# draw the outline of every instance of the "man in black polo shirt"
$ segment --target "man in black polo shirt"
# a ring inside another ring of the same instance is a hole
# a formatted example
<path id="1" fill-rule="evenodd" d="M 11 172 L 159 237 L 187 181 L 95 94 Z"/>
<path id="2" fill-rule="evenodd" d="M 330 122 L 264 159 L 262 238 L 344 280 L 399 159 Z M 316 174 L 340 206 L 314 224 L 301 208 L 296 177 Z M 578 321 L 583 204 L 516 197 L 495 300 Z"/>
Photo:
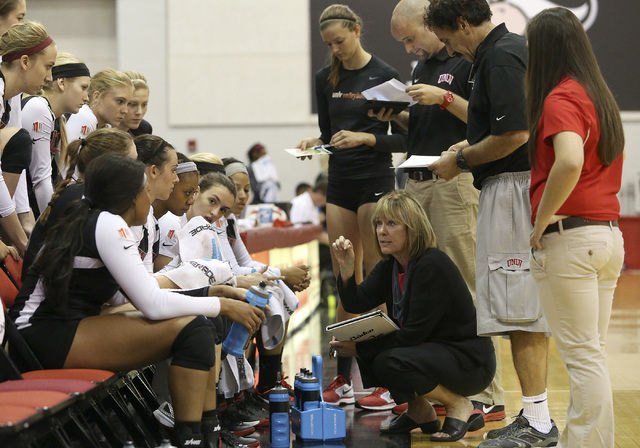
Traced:
<path id="1" fill-rule="evenodd" d="M 454 145 L 436 162 L 430 166 L 434 173 L 446 179 L 452 179 L 469 167 L 474 176 L 474 185 L 481 190 L 478 213 L 477 234 L 477 281 L 476 294 L 478 335 L 506 335 L 510 336 L 514 365 L 521 384 L 524 409 L 512 424 L 503 429 L 488 431 L 486 440 L 479 447 L 505 447 L 556 446 L 559 431 L 549 416 L 546 386 L 547 336 L 549 329 L 543 316 L 529 268 L 529 237 L 531 229 L 531 209 L 529 199 L 530 174 L 526 144 L 529 136 L 524 107 L 524 78 L 527 56 L 525 38 L 508 32 L 504 24 L 496 26 L 491 22 L 491 11 L 486 0 L 433 0 L 427 12 L 426 22 L 451 53 L 474 63 L 470 78 L 474 87 L 469 99 L 467 139 Z"/>
<path id="2" fill-rule="evenodd" d="M 403 43 L 407 52 L 415 54 L 419 59 L 412 76 L 413 85 L 406 90 L 418 103 L 407 111 L 389 117 L 408 131 L 408 157 L 414 155 L 438 156 L 452 145 L 466 137 L 467 99 L 471 92 L 471 86 L 468 82 L 471 64 L 463 59 L 450 56 L 442 42 L 424 25 L 424 14 L 429 4 L 429 0 L 401 0 L 394 9 L 391 20 L 391 33 L 397 41 Z M 473 186 L 473 175 L 469 172 L 462 173 L 453 180 L 437 179 L 427 168 L 410 170 L 406 188 L 423 206 L 436 234 L 438 245 L 454 262 L 460 270 L 471 293 L 475 297 L 476 280 L 475 259 L 476 235 L 476 221 L 479 191 Z M 498 350 L 496 354 L 497 366 L 494 381 L 485 391 L 471 398 L 477 411 L 483 413 L 486 421 L 502 420 L 505 416 L 503 392 L 500 382 L 501 365 Z M 404 408 L 393 411 L 398 414 Z M 499 349 L 499 339 L 495 338 Z"/>

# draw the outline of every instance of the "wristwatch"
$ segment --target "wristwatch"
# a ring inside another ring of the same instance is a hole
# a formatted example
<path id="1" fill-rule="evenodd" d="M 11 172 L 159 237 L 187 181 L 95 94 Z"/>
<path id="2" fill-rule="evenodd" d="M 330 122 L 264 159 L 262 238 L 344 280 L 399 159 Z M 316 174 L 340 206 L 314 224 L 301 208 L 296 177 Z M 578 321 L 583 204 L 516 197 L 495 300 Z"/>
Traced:
<path id="1" fill-rule="evenodd" d="M 456 164 L 460 169 L 465 170 L 469 170 L 469 166 L 466 161 L 463 154 L 463 150 L 459 150 L 457 153 L 456 158 Z"/>
<path id="2" fill-rule="evenodd" d="M 447 108 L 454 100 L 454 96 L 452 92 L 447 90 L 444 94 L 444 100 L 442 104 L 440 104 L 440 108 L 443 110 Z"/>

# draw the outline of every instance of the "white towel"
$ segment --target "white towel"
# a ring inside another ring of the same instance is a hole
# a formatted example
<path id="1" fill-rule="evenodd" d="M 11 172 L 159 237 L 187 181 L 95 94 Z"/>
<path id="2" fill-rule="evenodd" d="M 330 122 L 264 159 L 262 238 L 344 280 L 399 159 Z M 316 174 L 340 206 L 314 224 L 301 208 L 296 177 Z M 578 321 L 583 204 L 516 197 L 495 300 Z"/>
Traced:
<path id="1" fill-rule="evenodd" d="M 236 279 L 231 270 L 230 262 L 215 259 L 200 259 L 196 260 L 191 260 L 183 262 L 179 267 L 163 274 L 181 289 L 193 289 L 213 285 L 227 284 L 236 287 Z"/>
<path id="2" fill-rule="evenodd" d="M 191 219 L 183 228 L 176 232 L 179 243 L 179 251 L 182 262 L 197 259 L 213 259 L 224 260 L 221 249 L 221 246 L 215 228 L 200 215 Z"/>
<path id="3" fill-rule="evenodd" d="M 228 354 L 223 361 L 218 385 L 218 389 L 220 393 L 224 394 L 225 398 L 230 398 L 240 392 L 253 386 L 255 382 L 253 370 L 244 356 L 237 358 Z"/>

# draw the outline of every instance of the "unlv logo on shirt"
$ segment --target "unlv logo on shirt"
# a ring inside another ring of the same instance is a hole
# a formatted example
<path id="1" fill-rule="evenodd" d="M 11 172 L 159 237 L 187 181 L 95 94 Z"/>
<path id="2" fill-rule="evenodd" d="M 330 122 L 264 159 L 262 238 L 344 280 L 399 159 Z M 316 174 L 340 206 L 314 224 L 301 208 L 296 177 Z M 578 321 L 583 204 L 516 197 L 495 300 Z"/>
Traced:
<path id="1" fill-rule="evenodd" d="M 447 73 L 445 74 L 440 74 L 438 80 L 438 84 L 442 83 L 446 83 L 450 85 L 451 85 L 454 79 L 454 76 L 451 74 Z"/>
<path id="2" fill-rule="evenodd" d="M 33 131 L 36 132 L 41 132 L 43 127 L 43 123 L 39 122 L 34 122 L 33 125 Z"/>
<path id="3" fill-rule="evenodd" d="M 81 127 L 81 134 L 85 136 L 87 135 L 89 129 L 87 125 Z"/>

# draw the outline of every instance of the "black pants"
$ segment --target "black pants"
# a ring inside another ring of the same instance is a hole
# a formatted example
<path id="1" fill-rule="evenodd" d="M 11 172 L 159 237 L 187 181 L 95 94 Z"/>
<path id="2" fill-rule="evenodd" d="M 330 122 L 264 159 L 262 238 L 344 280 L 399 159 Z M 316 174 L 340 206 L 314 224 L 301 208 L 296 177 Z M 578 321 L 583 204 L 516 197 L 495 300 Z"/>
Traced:
<path id="1" fill-rule="evenodd" d="M 374 358 L 372 362 L 368 362 L 358 359 L 361 371 L 364 387 L 385 387 L 389 390 L 395 401 L 399 404 L 411 401 L 417 396 L 425 395 L 440 385 L 460 395 L 467 396 L 478 393 L 485 389 L 491 382 L 495 373 L 496 364 L 494 352 L 487 356 L 483 365 L 470 365 L 466 361 L 464 368 L 460 361 L 467 357 L 464 353 L 443 344 L 430 342 L 415 346 L 394 348 L 383 351 Z"/>

